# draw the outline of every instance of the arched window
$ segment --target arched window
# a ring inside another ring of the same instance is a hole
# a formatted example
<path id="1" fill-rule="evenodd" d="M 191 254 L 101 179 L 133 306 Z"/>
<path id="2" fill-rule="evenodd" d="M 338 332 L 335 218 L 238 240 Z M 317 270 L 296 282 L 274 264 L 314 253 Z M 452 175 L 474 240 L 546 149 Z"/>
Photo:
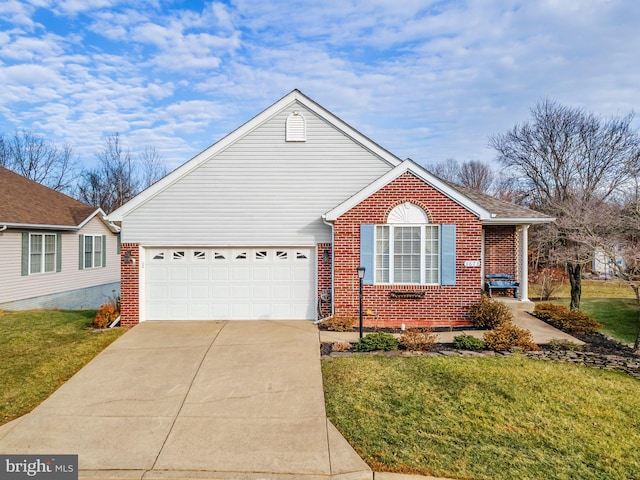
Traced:
<path id="1" fill-rule="evenodd" d="M 429 220 L 425 211 L 417 205 L 408 202 L 397 206 L 389 214 L 387 224 L 375 226 L 375 283 L 403 284 L 438 284 L 440 280 L 440 230 L 439 225 L 429 224 Z"/>

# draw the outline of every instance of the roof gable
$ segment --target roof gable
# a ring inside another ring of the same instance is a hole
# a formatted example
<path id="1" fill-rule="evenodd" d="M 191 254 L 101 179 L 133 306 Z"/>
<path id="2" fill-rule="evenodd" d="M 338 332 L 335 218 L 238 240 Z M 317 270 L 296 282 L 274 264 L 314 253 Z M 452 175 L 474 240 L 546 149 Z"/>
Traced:
<path id="1" fill-rule="evenodd" d="M 347 137 L 385 162 L 392 168 L 402 163 L 400 159 L 381 147 L 377 144 L 348 125 L 336 116 L 297 90 L 294 90 L 240 127 L 211 146 L 132 199 L 127 203 L 110 214 L 109 218 L 113 221 L 121 221 L 125 216 L 157 195 L 190 173 L 246 136 L 254 130 L 296 102 L 334 127 Z"/>
<path id="2" fill-rule="evenodd" d="M 103 212 L 99 209 L 85 204 L 66 195 L 31 180 L 5 168 L 0 167 L 0 225 L 17 226 L 37 226 L 41 228 L 48 228 L 75 229 L 80 228 L 96 215 Z"/>
<path id="3" fill-rule="evenodd" d="M 333 221 L 388 184 L 406 172 L 411 173 L 452 200 L 477 216 L 483 223 L 508 224 L 524 224 L 553 222 L 553 218 L 532 210 L 507 203 L 484 194 L 449 183 L 432 174 L 411 160 L 405 160 L 399 165 L 344 202 L 328 212 L 324 215 L 325 221 Z"/>

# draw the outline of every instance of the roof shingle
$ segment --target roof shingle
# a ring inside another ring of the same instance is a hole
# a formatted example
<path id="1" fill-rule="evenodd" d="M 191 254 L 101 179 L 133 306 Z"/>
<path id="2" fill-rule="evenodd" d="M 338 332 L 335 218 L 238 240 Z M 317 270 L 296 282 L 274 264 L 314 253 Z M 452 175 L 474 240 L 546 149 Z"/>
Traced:
<path id="1" fill-rule="evenodd" d="M 97 210 L 97 208 L 87 205 L 68 196 L 35 182 L 5 168 L 0 167 L 0 226 L 4 224 L 35 225 L 52 225 L 64 227 L 77 227 Z"/>

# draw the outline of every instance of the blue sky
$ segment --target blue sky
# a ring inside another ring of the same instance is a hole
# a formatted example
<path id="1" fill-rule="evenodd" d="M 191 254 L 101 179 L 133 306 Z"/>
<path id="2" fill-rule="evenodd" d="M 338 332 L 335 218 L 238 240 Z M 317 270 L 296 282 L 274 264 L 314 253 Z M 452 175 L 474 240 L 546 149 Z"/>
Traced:
<path id="1" fill-rule="evenodd" d="M 640 107 L 640 2 L 633 0 L 461 0 L 457 1 L 401 0 L 230 0 L 225 2 L 136 0 L 4 0 L 0 5 L 0 133 L 10 134 L 19 129 L 31 130 L 59 143 L 68 143 L 82 162 L 91 167 L 107 136 L 118 131 L 133 153 L 154 145 L 171 169 L 183 163 L 296 88 L 399 157 L 409 157 L 423 164 L 447 159 L 492 161 L 494 154 L 487 146 L 488 138 L 528 119 L 530 108 L 543 96 L 605 116 L 623 115 Z"/>

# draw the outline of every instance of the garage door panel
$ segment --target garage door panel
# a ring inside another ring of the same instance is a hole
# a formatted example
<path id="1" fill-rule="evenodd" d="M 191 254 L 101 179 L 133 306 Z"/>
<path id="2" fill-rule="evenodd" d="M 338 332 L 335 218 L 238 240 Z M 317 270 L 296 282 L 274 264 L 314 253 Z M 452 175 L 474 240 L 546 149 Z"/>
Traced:
<path id="1" fill-rule="evenodd" d="M 209 276 L 210 268 L 200 265 L 190 267 L 189 272 L 189 279 L 192 281 L 209 281 Z"/>
<path id="2" fill-rule="evenodd" d="M 240 320 L 261 319 L 315 319 L 315 248 L 280 247 L 260 248 L 235 248 L 207 247 L 193 248 L 175 247 L 160 249 L 147 249 L 146 290 L 146 319 L 210 319 L 219 320 L 236 319 Z"/>

